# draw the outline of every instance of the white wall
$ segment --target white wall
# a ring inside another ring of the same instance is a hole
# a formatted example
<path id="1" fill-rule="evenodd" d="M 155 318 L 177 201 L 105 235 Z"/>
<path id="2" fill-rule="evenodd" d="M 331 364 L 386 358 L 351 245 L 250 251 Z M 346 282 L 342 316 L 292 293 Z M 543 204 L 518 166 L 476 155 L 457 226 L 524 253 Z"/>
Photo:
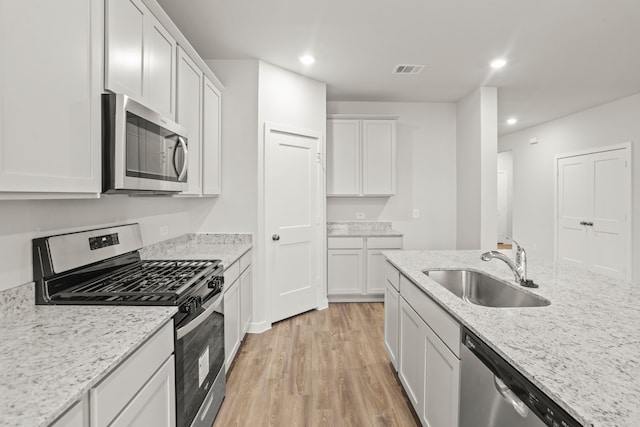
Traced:
<path id="1" fill-rule="evenodd" d="M 507 178 L 507 232 L 506 236 L 512 238 L 513 238 L 513 234 L 512 230 L 513 224 L 512 217 L 513 205 L 512 207 L 513 199 L 513 155 L 511 151 L 505 151 L 503 152 L 499 152 L 497 158 L 497 170 L 506 172 Z"/>
<path id="2" fill-rule="evenodd" d="M 356 212 L 363 212 L 366 220 L 392 221 L 394 228 L 404 233 L 404 249 L 454 249 L 456 240 L 456 175 L 455 171 L 456 141 L 456 106 L 452 103 L 349 102 L 327 102 L 328 114 L 363 114 L 400 116 L 397 122 L 397 160 L 396 195 L 391 197 L 361 198 L 331 197 L 327 199 L 327 221 L 356 221 Z M 412 216 L 413 209 L 419 209 L 420 217 L 415 220 Z"/>
<path id="3" fill-rule="evenodd" d="M 319 132 L 324 142 L 326 109 L 326 85 L 322 83 L 257 60 L 206 60 L 207 64 L 224 84 L 222 118 L 222 195 L 195 209 L 191 216 L 200 220 L 199 231 L 208 232 L 249 232 L 254 234 L 253 269 L 253 309 L 252 330 L 258 331 L 269 323 L 270 314 L 268 304 L 270 300 L 264 279 L 264 267 L 265 245 L 262 220 L 263 199 L 259 186 L 260 178 L 263 174 L 263 138 L 265 121 L 278 123 Z"/>
<path id="4" fill-rule="evenodd" d="M 494 249 L 496 245 L 497 175 L 497 89 L 489 87 L 481 87 L 468 95 L 457 103 L 457 158 L 457 249 Z"/>
<path id="5" fill-rule="evenodd" d="M 513 208 L 513 236 L 538 257 L 550 259 L 554 257 L 554 160 L 556 155 L 592 148 L 628 142 L 632 142 L 632 181 L 633 281 L 640 284 L 640 172 L 640 93 L 632 96 L 501 137 L 499 141 L 499 151 L 512 150 L 513 154 L 514 181 Z M 529 139 L 537 136 L 539 144 L 529 145 Z"/>
<path id="6" fill-rule="evenodd" d="M 81 200 L 0 201 L 0 291 L 33 281 L 31 251 L 31 239 L 38 237 L 111 225 L 140 222 L 144 246 L 189 232 L 195 229 L 191 211 L 203 201 L 191 199 L 182 199 L 167 197 L 145 197 L 105 196 L 101 199 Z M 167 226 L 170 232 L 165 236 L 160 235 L 160 226 Z"/>
<path id="7" fill-rule="evenodd" d="M 197 213 L 202 219 L 199 231 L 218 232 L 238 232 L 257 233 L 257 202 L 258 165 L 257 152 L 258 109 L 258 80 L 259 62 L 255 60 L 207 60 L 206 63 L 225 85 L 222 95 L 222 189 L 220 197 L 212 200 Z"/>

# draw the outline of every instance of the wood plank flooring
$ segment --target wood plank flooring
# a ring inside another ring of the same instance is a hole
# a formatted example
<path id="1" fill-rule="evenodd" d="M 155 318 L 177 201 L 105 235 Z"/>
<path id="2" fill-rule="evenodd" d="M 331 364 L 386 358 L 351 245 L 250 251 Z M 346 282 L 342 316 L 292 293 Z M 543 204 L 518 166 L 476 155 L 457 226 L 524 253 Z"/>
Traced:
<path id="1" fill-rule="evenodd" d="M 272 329 L 262 334 L 248 334 L 238 354 L 227 379 L 227 394 L 213 427 L 246 426 L 272 426 L 283 427 L 306 426 L 394 426 L 411 427 L 419 425 L 392 367 L 383 343 L 384 316 L 382 303 L 340 303 L 330 305 L 327 310 L 309 312 L 274 324 Z"/>

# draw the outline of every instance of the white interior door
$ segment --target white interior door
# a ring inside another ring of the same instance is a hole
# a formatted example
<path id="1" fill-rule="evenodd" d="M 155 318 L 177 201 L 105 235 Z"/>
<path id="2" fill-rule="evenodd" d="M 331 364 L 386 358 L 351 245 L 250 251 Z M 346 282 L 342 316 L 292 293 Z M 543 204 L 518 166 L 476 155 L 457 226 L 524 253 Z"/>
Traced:
<path id="1" fill-rule="evenodd" d="M 294 131 L 274 126 L 265 126 L 265 217 L 266 267 L 267 281 L 271 296 L 271 323 L 316 308 L 319 304 L 319 249 L 320 245 L 318 217 L 321 207 L 319 201 L 321 182 L 319 178 L 319 150 L 320 138 L 301 131 Z"/>
<path id="2" fill-rule="evenodd" d="M 586 227 L 582 223 L 586 221 L 589 217 L 588 173 L 587 156 L 576 156 L 558 160 L 558 224 L 557 228 L 558 238 L 558 246 L 557 255 L 558 259 L 584 267 L 588 264 Z"/>
<path id="3" fill-rule="evenodd" d="M 497 239 L 497 243 L 503 243 L 506 241 L 507 233 L 507 194 L 508 190 L 507 179 L 507 171 L 497 171 L 497 232 L 498 230 Z"/>
<path id="4" fill-rule="evenodd" d="M 616 278 L 629 279 L 631 266 L 630 227 L 630 184 L 629 149 L 624 148 L 597 152 L 558 159 L 558 204 L 557 249 L 558 259 L 570 262 Z"/>

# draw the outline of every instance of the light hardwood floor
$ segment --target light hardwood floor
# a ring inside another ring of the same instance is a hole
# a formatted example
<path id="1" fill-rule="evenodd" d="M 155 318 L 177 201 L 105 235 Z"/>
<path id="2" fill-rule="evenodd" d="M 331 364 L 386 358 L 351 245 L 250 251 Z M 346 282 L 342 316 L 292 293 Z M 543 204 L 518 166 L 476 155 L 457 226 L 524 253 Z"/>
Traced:
<path id="1" fill-rule="evenodd" d="M 383 344 L 383 303 L 342 303 L 331 304 L 327 310 L 311 311 L 273 325 L 272 329 L 264 333 L 247 335 L 227 379 L 227 394 L 213 427 L 246 426 L 272 426 L 283 427 L 306 426 L 388 426 L 414 427 L 419 425 L 398 381 Z"/>

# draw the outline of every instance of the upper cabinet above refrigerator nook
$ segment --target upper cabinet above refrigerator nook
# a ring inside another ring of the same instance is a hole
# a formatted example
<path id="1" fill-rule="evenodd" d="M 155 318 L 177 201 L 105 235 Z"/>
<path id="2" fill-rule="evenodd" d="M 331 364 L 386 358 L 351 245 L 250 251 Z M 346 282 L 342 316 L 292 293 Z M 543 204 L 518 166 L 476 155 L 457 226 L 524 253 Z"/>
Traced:
<path id="1" fill-rule="evenodd" d="M 396 118 L 369 118 L 365 119 L 334 115 L 327 120 L 327 196 L 390 196 L 395 194 L 396 156 Z"/>
<path id="2" fill-rule="evenodd" d="M 106 0 L 105 41 L 105 89 L 132 97 L 165 117 L 175 120 L 176 54 L 176 41 L 145 5 L 141 0 Z"/>

